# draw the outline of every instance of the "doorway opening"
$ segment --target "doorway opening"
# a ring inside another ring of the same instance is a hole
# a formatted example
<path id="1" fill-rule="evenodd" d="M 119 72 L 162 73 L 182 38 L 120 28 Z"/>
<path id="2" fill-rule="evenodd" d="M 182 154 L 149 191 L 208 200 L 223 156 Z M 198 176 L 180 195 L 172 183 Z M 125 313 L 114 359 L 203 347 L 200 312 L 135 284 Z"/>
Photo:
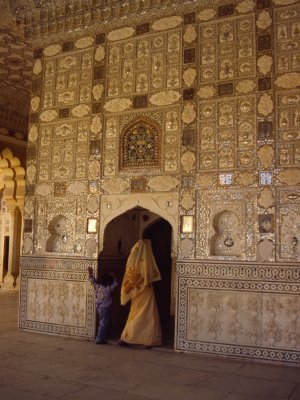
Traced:
<path id="1" fill-rule="evenodd" d="M 127 259 L 131 249 L 138 240 L 143 238 L 151 240 L 153 253 L 162 277 L 161 281 L 155 282 L 154 287 L 161 321 L 162 331 L 162 345 L 165 347 L 173 348 L 174 340 L 174 315 L 171 315 L 171 310 L 172 260 L 171 256 L 172 236 L 172 228 L 168 221 L 156 214 L 148 210 L 141 207 L 135 207 L 113 219 L 106 227 L 104 233 L 103 251 L 99 254 L 98 273 L 114 271 L 120 283 L 113 293 L 113 302 L 111 310 L 111 315 L 110 338 L 116 340 L 120 338 L 128 316 L 130 308 L 130 303 L 123 306 L 120 305 L 120 295 L 121 285 L 125 271 Z"/>

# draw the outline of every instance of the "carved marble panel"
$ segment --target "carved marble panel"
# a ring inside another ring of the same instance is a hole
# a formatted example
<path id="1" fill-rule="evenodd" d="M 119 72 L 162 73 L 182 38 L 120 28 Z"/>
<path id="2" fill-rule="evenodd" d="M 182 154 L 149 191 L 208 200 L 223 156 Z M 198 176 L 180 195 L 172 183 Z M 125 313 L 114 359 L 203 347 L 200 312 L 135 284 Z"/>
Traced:
<path id="1" fill-rule="evenodd" d="M 299 363 L 300 359 L 299 316 L 300 288 L 299 284 L 300 270 L 295 263 L 291 269 L 288 265 L 278 266 L 271 264 L 231 264 L 190 261 L 192 262 L 180 262 L 177 266 L 179 296 L 177 304 L 178 318 L 176 349 L 182 350 L 196 351 L 209 354 L 228 355 L 246 358 Z"/>

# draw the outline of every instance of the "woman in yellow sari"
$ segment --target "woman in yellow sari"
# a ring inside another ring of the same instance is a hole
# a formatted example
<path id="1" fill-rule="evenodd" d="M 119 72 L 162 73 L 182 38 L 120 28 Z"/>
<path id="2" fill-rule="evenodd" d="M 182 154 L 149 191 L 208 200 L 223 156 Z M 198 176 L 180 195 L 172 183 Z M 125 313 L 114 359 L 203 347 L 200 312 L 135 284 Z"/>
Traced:
<path id="1" fill-rule="evenodd" d="M 129 315 L 119 343 L 121 345 L 142 345 L 148 347 L 161 345 L 162 335 L 159 315 L 154 290 L 152 283 L 161 279 L 161 276 L 153 255 L 151 245 L 151 241 L 147 239 L 141 239 L 132 248 L 126 264 L 126 269 L 121 288 L 121 304 L 124 305 L 131 299 L 131 306 Z"/>

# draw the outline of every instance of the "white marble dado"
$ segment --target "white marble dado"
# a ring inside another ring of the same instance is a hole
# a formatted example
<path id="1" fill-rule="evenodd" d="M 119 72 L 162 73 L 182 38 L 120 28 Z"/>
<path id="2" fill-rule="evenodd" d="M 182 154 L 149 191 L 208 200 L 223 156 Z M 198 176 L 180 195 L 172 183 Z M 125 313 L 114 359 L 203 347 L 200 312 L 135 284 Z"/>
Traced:
<path id="1" fill-rule="evenodd" d="M 178 286 L 177 315 L 177 333 L 176 346 L 177 350 L 196 351 L 206 353 L 248 358 L 287 362 L 300 363 L 300 266 L 295 264 L 275 264 L 204 262 L 179 262 L 177 266 Z"/>
<path id="2" fill-rule="evenodd" d="M 35 321 L 69 325 L 76 327 L 84 327 L 86 324 L 86 310 L 87 288 L 85 282 L 70 282 L 63 280 L 55 281 L 46 279 L 44 280 L 33 278 L 28 278 L 27 283 L 27 318 L 30 320 Z"/>
<path id="3" fill-rule="evenodd" d="M 23 329 L 34 330 L 63 335 L 85 337 L 91 338 L 94 336 L 95 324 L 94 301 L 94 291 L 88 280 L 87 268 L 91 265 L 95 271 L 97 266 L 97 261 L 85 259 L 58 258 L 46 257 L 23 257 L 21 259 L 20 313 L 19 327 Z"/>

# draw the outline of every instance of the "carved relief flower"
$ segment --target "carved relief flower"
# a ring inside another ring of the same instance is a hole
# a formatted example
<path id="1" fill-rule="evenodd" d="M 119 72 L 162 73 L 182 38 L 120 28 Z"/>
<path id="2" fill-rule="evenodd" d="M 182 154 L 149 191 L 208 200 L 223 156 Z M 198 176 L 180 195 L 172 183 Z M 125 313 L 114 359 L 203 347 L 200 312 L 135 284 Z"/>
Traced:
<path id="1" fill-rule="evenodd" d="M 151 104 L 159 106 L 167 105 L 172 104 L 176 102 L 180 99 L 181 95 L 179 92 L 172 90 L 168 90 L 170 91 L 163 91 L 155 94 L 151 96 L 149 100 Z"/>
<path id="2" fill-rule="evenodd" d="M 101 45 L 99 45 L 96 50 L 95 53 L 95 60 L 99 62 L 102 62 L 100 61 L 104 60 L 105 56 L 105 50 L 103 46 Z"/>
<path id="3" fill-rule="evenodd" d="M 201 88 L 200 88 L 198 92 L 199 97 L 204 98 L 209 98 L 213 97 L 216 93 L 216 88 L 213 86 L 205 86 Z"/>
<path id="4" fill-rule="evenodd" d="M 189 87 L 193 85 L 196 77 L 196 69 L 192 68 L 189 68 L 185 70 L 183 74 L 183 79 L 186 86 Z"/>
<path id="5" fill-rule="evenodd" d="M 92 37 L 83 37 L 79 39 L 75 42 L 75 47 L 81 49 L 88 47 L 92 45 L 94 41 L 94 38 Z"/>
<path id="6" fill-rule="evenodd" d="M 245 80 L 241 81 L 237 84 L 236 89 L 239 93 L 248 93 L 253 91 L 256 87 L 256 83 L 252 80 Z"/>
<path id="7" fill-rule="evenodd" d="M 275 80 L 275 83 L 278 87 L 286 89 L 291 89 L 300 86 L 300 73 L 296 72 L 290 72 L 292 73 L 287 73 L 279 77 Z"/>
<path id="8" fill-rule="evenodd" d="M 185 238 L 180 242 L 180 248 L 182 257 L 186 258 L 187 257 L 192 257 L 194 252 L 194 243 L 191 239 Z"/>
<path id="9" fill-rule="evenodd" d="M 104 105 L 104 109 L 109 112 L 121 112 L 126 110 L 130 108 L 132 104 L 132 102 L 130 99 L 126 98 L 122 98 L 120 99 L 114 99 L 109 101 Z"/>
<path id="10" fill-rule="evenodd" d="M 185 42 L 190 44 L 190 43 L 194 42 L 197 37 L 197 32 L 194 26 L 190 25 L 189 25 L 186 30 L 184 34 L 183 38 Z"/>
<path id="11" fill-rule="evenodd" d="M 217 11 L 215 9 L 211 8 L 212 9 L 206 9 L 199 12 L 198 17 L 200 21 L 208 21 L 213 18 L 217 15 Z"/>
<path id="12" fill-rule="evenodd" d="M 166 191 L 170 191 L 176 189 L 176 187 L 180 184 L 179 180 L 171 176 L 158 176 L 156 177 L 150 178 L 148 181 L 148 186 L 151 190 L 156 191 L 162 191 L 162 192 Z"/>
<path id="13" fill-rule="evenodd" d="M 247 13 L 253 10 L 255 6 L 255 2 L 252 0 L 245 0 L 241 2 L 236 6 L 236 10 L 240 13 Z"/>
<path id="14" fill-rule="evenodd" d="M 152 24 L 152 29 L 155 31 L 161 31 L 174 28 L 178 26 L 182 23 L 183 19 L 181 16 L 174 16 L 170 17 L 162 18 L 156 21 Z"/>
<path id="15" fill-rule="evenodd" d="M 184 109 L 182 113 L 182 121 L 187 124 L 188 124 L 194 121 L 196 117 L 196 113 L 193 104 L 189 102 L 184 107 Z"/>
<path id="16" fill-rule="evenodd" d="M 287 170 L 282 171 L 278 174 L 277 178 L 279 182 L 284 183 L 291 186 L 300 184 L 300 169 L 296 168 L 292 168 Z"/>
<path id="17" fill-rule="evenodd" d="M 53 56 L 57 54 L 61 51 L 61 45 L 59 44 L 54 44 L 52 45 L 51 45 L 45 48 L 44 51 L 43 50 L 45 56 Z"/>
<path id="18" fill-rule="evenodd" d="M 266 93 L 264 93 L 260 98 L 258 104 L 258 109 L 259 113 L 265 116 L 266 116 L 272 113 L 273 109 L 273 101 L 270 95 Z"/>
<path id="19" fill-rule="evenodd" d="M 36 167 L 32 164 L 28 166 L 27 169 L 26 173 L 27 179 L 29 183 L 33 183 L 35 181 L 36 173 Z"/>
<path id="20" fill-rule="evenodd" d="M 36 125 L 32 125 L 29 130 L 29 133 L 28 138 L 30 142 L 35 142 L 37 140 L 38 136 L 38 129 Z"/>
<path id="21" fill-rule="evenodd" d="M 268 74 L 271 70 L 272 65 L 273 63 L 273 59 L 272 57 L 267 55 L 264 55 L 258 59 L 257 63 L 260 73 L 264 74 L 264 75 Z"/>
<path id="22" fill-rule="evenodd" d="M 241 173 L 235 178 L 236 183 L 237 183 L 242 186 L 249 186 L 254 184 L 257 180 L 256 176 L 251 172 L 249 171 L 245 171 Z"/>
<path id="23" fill-rule="evenodd" d="M 193 170 L 195 163 L 195 155 L 193 152 L 189 151 L 188 151 L 184 153 L 181 158 L 181 162 L 183 169 L 185 173 L 189 173 Z"/>
<path id="24" fill-rule="evenodd" d="M 48 122 L 52 121 L 57 118 L 57 114 L 58 115 L 56 110 L 46 110 L 40 114 L 40 120 L 44 122 Z"/>
<path id="25" fill-rule="evenodd" d="M 256 24 L 259 29 L 263 29 L 264 30 L 271 26 L 272 23 L 272 19 L 269 12 L 265 10 L 259 14 Z"/>
<path id="26" fill-rule="evenodd" d="M 96 160 L 94 160 L 89 163 L 89 174 L 90 178 L 95 179 L 97 179 L 99 177 L 100 169 L 100 165 L 98 161 Z"/>
<path id="27" fill-rule="evenodd" d="M 293 4 L 297 3 L 298 0 L 273 0 L 274 4 L 277 5 L 281 6 Z"/>
<path id="28" fill-rule="evenodd" d="M 86 115 L 90 112 L 90 106 L 89 106 L 85 104 L 81 104 L 76 106 L 71 110 L 72 115 L 73 115 L 80 118 Z"/>
<path id="29" fill-rule="evenodd" d="M 91 132 L 95 134 L 99 133 L 102 129 L 102 124 L 101 120 L 99 116 L 95 116 L 92 120 L 91 127 Z"/>
<path id="30" fill-rule="evenodd" d="M 186 210 L 189 210 L 194 207 L 195 203 L 192 193 L 189 191 L 185 191 L 182 196 L 181 202 L 181 206 Z"/>
<path id="31" fill-rule="evenodd" d="M 216 182 L 217 182 L 217 178 L 215 174 L 202 174 L 198 176 L 197 182 L 200 187 L 210 187 L 215 186 Z"/>
<path id="32" fill-rule="evenodd" d="M 75 195 L 79 195 L 85 192 L 86 188 L 86 185 L 82 182 L 76 181 L 71 183 L 70 183 L 67 188 L 67 191 L 72 194 Z"/>
<path id="33" fill-rule="evenodd" d="M 272 146 L 268 145 L 264 145 L 258 149 L 258 156 L 263 167 L 265 168 L 269 168 L 272 166 L 272 162 L 274 155 L 274 150 Z"/>
<path id="34" fill-rule="evenodd" d="M 266 187 L 261 190 L 260 195 L 258 199 L 258 204 L 262 207 L 266 209 L 267 209 L 273 206 L 274 204 L 274 196 L 272 190 Z"/>
<path id="35" fill-rule="evenodd" d="M 115 41 L 125 39 L 131 37 L 135 33 L 135 29 L 131 27 L 122 27 L 124 28 L 117 29 L 110 32 L 109 32 L 107 36 L 108 40 L 113 41 Z"/>
<path id="36" fill-rule="evenodd" d="M 40 61 L 39 59 L 35 61 L 33 68 L 33 72 L 35 75 L 39 75 L 41 73 L 42 69 L 42 64 L 41 59 Z"/>
<path id="37" fill-rule="evenodd" d="M 46 183 L 41 183 L 43 184 L 38 184 L 35 189 L 35 193 L 40 196 L 46 197 L 50 195 L 52 192 L 52 187 L 51 185 Z"/>
<path id="38" fill-rule="evenodd" d="M 130 187 L 129 183 L 125 180 L 121 178 L 112 178 L 104 181 L 101 186 L 103 190 L 104 190 L 109 194 L 114 194 L 123 193 L 124 191 L 129 189 Z"/>
<path id="39" fill-rule="evenodd" d="M 102 96 L 104 89 L 104 88 L 103 84 L 97 84 L 95 85 L 94 85 L 92 90 L 94 99 L 98 101 Z"/>

